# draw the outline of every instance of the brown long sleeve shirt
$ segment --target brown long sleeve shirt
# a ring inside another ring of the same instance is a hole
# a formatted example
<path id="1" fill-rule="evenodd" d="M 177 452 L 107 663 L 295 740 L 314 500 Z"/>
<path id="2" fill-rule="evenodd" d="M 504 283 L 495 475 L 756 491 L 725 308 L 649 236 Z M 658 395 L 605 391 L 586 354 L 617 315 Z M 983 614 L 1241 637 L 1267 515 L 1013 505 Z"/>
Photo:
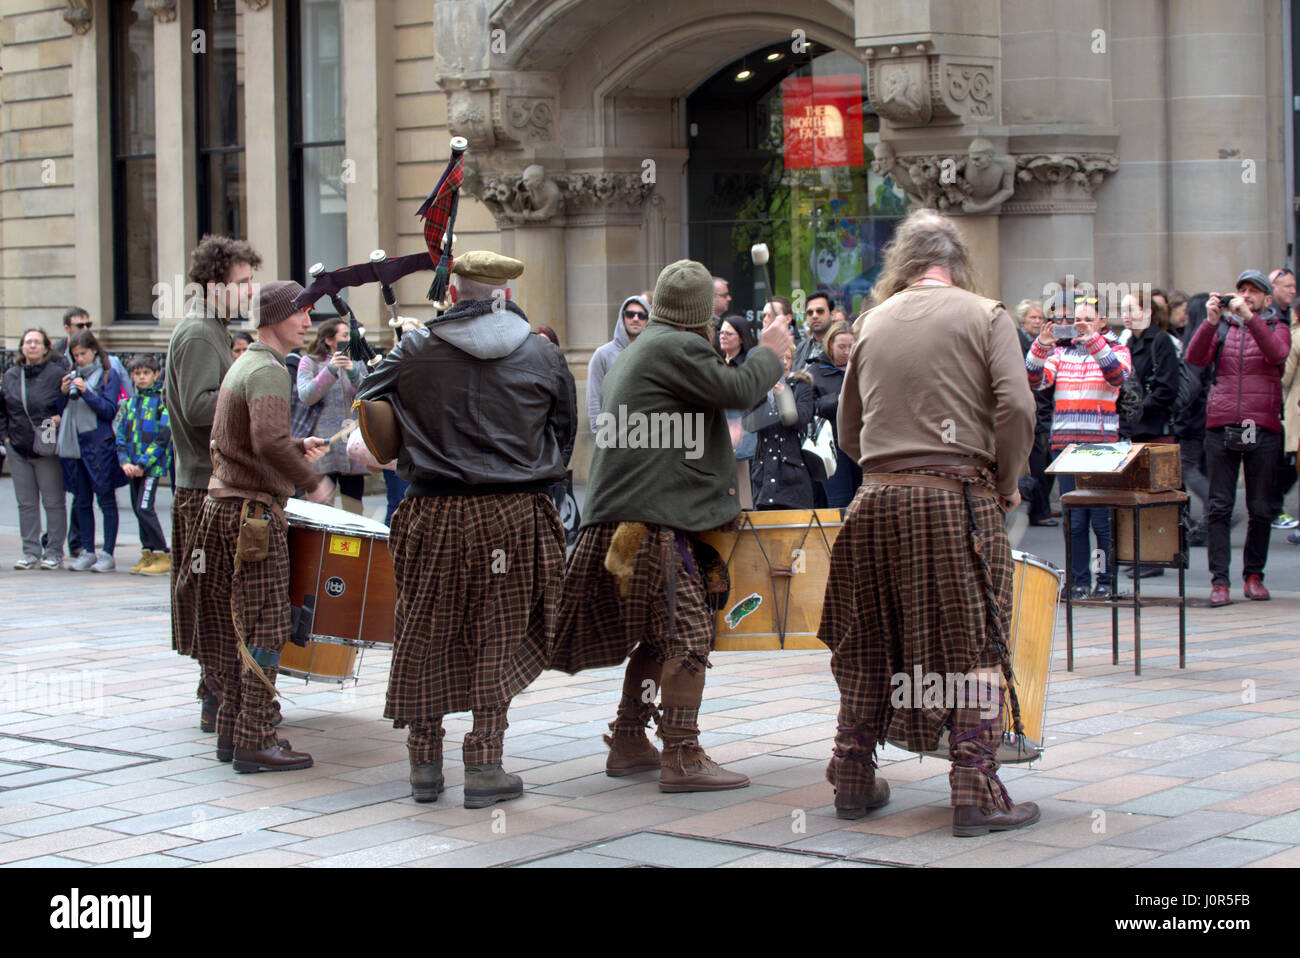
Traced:
<path id="1" fill-rule="evenodd" d="M 838 413 L 839 445 L 867 471 L 889 459 L 927 455 L 970 456 L 995 468 L 998 493 L 1008 497 L 1017 490 L 1017 478 L 1025 472 L 1034 437 L 1035 408 L 1014 323 L 1001 304 L 950 285 L 923 285 L 906 289 L 875 308 L 864 322 L 848 362 Z"/>
<path id="2" fill-rule="evenodd" d="M 305 459 L 302 439 L 291 439 L 289 405 L 291 382 L 283 357 L 266 344 L 253 343 L 233 366 L 222 381 L 212 428 L 213 481 L 208 489 L 213 496 L 258 499 L 292 496 L 296 488 L 314 489 L 322 478 Z"/>

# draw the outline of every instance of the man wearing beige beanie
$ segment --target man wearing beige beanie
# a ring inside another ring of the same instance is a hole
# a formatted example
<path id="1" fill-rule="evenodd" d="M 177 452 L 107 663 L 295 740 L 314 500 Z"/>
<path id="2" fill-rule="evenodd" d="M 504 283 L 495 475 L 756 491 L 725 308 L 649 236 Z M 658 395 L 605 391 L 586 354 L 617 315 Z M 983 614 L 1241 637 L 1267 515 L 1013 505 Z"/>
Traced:
<path id="1" fill-rule="evenodd" d="M 700 747 L 698 720 L 712 638 L 711 617 L 700 567 L 703 550 L 692 536 L 731 523 L 739 513 L 735 461 L 725 410 L 752 408 L 783 373 L 780 357 L 793 343 L 785 323 L 768 323 L 744 366 L 728 367 L 709 345 L 714 289 L 710 274 L 701 263 L 684 260 L 668 265 L 657 278 L 648 327 L 622 352 L 603 380 L 601 418 L 587 489 L 584 524 L 566 572 L 550 668 L 571 672 L 616 665 L 630 656 L 621 699 L 611 731 L 607 775 L 620 776 L 658 769 L 661 792 L 724 790 L 749 785 L 748 777 L 721 769 Z M 658 693 L 662 693 L 659 729 L 665 746 L 662 757 L 644 734 Z M 675 443 L 670 428 L 651 438 L 626 423 L 677 424 Z M 703 432 L 702 447 L 685 439 Z"/>

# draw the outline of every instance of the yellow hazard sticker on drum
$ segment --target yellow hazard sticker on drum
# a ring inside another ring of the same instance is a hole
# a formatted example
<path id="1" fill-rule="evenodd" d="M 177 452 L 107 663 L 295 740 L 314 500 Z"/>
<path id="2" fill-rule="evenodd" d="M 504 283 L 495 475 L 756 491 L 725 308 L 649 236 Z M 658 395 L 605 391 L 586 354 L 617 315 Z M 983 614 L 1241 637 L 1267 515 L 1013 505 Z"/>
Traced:
<path id="1" fill-rule="evenodd" d="M 360 555 L 362 539 L 358 537 L 331 535 L 329 549 L 330 554 L 356 558 Z"/>

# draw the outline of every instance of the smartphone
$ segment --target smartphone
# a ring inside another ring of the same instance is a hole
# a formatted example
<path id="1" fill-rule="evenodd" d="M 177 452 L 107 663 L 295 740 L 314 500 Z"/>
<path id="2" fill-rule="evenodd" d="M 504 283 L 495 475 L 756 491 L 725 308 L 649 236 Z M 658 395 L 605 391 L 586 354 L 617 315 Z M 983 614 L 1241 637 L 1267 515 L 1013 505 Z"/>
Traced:
<path id="1" fill-rule="evenodd" d="M 340 342 L 336 344 L 335 350 L 336 354 L 344 354 L 348 351 L 349 342 Z"/>
<path id="2" fill-rule="evenodd" d="M 1073 324 L 1053 324 L 1052 329 L 1052 334 L 1055 339 L 1060 340 L 1067 340 L 1074 339 L 1077 335 L 1077 327 Z"/>

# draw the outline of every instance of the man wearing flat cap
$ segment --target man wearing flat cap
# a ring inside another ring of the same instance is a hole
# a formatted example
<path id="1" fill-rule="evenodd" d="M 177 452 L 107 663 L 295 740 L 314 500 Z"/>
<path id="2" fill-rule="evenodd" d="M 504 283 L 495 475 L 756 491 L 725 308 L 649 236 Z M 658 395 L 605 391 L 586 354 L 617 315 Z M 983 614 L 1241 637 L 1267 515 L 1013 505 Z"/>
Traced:
<path id="1" fill-rule="evenodd" d="M 302 345 L 311 323 L 307 309 L 296 309 L 292 300 L 303 288 L 294 281 L 277 281 L 262 286 L 251 304 L 259 341 L 248 347 L 222 380 L 212 427 L 210 449 L 213 471 L 194 538 L 191 556 L 181 569 L 177 589 L 193 597 L 198 611 L 198 644 L 204 669 L 216 673 L 222 693 L 216 718 L 217 758 L 242 773 L 309 768 L 311 755 L 295 751 L 274 733 L 274 685 L 281 648 L 290 635 L 289 564 L 284 504 L 297 487 L 307 488 L 309 501 L 330 502 L 334 490 L 332 481 L 310 467 L 327 449 L 320 438 L 291 439 L 289 409 L 291 382 L 284 356 Z"/>
<path id="2" fill-rule="evenodd" d="M 1276 515 L 1273 500 L 1277 463 L 1282 451 L 1282 374 L 1291 343 L 1288 323 L 1271 306 L 1271 284 L 1259 270 L 1247 269 L 1236 279 L 1236 295 L 1213 293 L 1208 301 L 1206 318 L 1189 342 L 1184 359 L 1194 367 L 1214 366 L 1216 376 L 1207 399 L 1205 450 L 1210 484 L 1207 512 L 1207 554 L 1212 579 L 1210 606 L 1230 605 L 1230 524 L 1240 473 L 1244 468 L 1249 521 L 1243 555 L 1243 595 L 1250 600 L 1267 600 L 1271 597 L 1263 582 L 1272 522 Z"/>
<path id="3" fill-rule="evenodd" d="M 434 802 L 443 788 L 443 715 L 471 711 L 474 725 L 463 741 L 465 808 L 480 808 L 522 796 L 522 780 L 502 769 L 508 704 L 545 668 L 564 565 L 564 530 L 547 489 L 564 478 L 576 431 L 576 390 L 562 352 L 544 337 L 533 335 L 524 311 L 509 298 L 508 282 L 522 274 L 524 263 L 496 253 L 477 251 L 457 255 L 452 266 L 451 309 L 406 335 L 362 383 L 358 398 L 390 402 L 402 436 L 396 473 L 411 484 L 392 518 L 389 542 L 396 579 L 395 642 L 384 716 L 407 729 L 413 796 L 417 802 Z"/>
<path id="4" fill-rule="evenodd" d="M 587 487 L 583 527 L 568 565 L 551 668 L 567 672 L 617 665 L 628 659 L 621 699 L 611 731 L 606 772 L 614 777 L 656 770 L 661 792 L 682 792 L 733 789 L 749 785 L 748 777 L 719 767 L 700 747 L 698 720 L 712 640 L 712 620 L 701 564 L 710 551 L 693 536 L 733 523 L 739 513 L 735 460 L 725 410 L 754 407 L 782 375 L 781 357 L 794 344 L 786 323 L 769 320 L 744 366 L 728 367 L 709 344 L 715 282 L 703 264 L 683 259 L 664 268 L 657 281 L 648 325 L 606 374 L 601 391 L 601 421 Z M 610 421 L 678 422 L 677 439 L 684 440 L 688 423 L 696 430 L 697 442 L 671 441 L 669 428 L 647 443 L 643 431 L 611 428 Z M 664 744 L 662 756 L 645 735 L 660 694 L 659 732 Z"/>

